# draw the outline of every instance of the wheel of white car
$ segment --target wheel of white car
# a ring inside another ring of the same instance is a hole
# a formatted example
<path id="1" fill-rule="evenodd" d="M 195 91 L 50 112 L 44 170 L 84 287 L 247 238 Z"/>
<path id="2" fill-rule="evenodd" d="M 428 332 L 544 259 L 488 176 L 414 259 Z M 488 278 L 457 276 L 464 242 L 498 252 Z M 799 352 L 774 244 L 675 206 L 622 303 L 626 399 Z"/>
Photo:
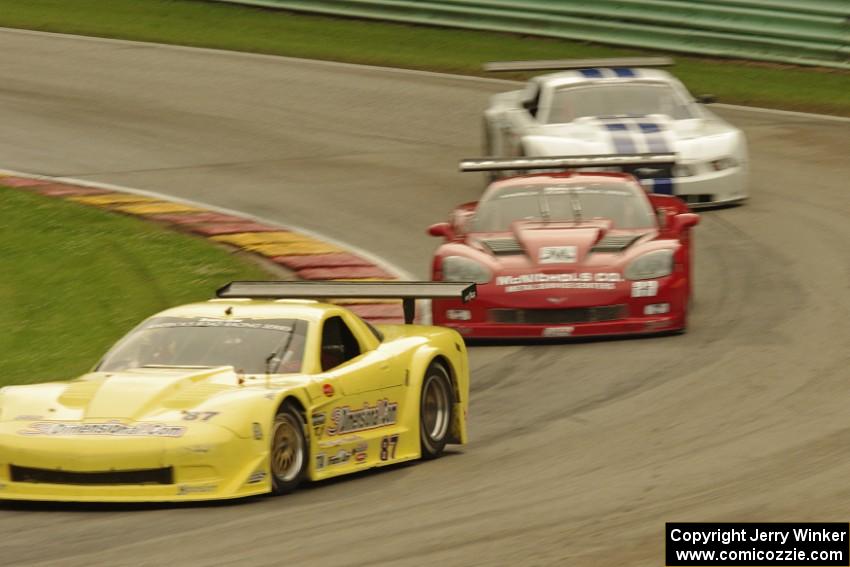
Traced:
<path id="1" fill-rule="evenodd" d="M 482 144 L 483 156 L 489 157 L 496 155 L 493 145 L 493 135 L 489 121 L 485 118 L 483 119 Z M 499 177 L 497 172 L 485 172 L 485 179 L 488 184 L 498 179 Z"/>
<path id="2" fill-rule="evenodd" d="M 286 403 L 280 409 L 275 418 L 271 434 L 270 463 L 273 493 L 278 494 L 284 494 L 294 491 L 306 477 L 309 460 L 309 448 L 303 419 L 298 411 L 293 405 Z"/>
<path id="3" fill-rule="evenodd" d="M 485 117 L 482 122 L 483 127 L 482 130 L 482 150 L 484 156 L 490 156 L 494 155 L 492 134 L 489 122 Z"/>
<path id="4" fill-rule="evenodd" d="M 453 421 L 454 401 L 454 392 L 448 372 L 441 363 L 432 363 L 427 370 L 422 385 L 420 400 L 420 428 L 421 454 L 423 459 L 432 459 L 438 457 L 443 451 L 450 434 Z"/>

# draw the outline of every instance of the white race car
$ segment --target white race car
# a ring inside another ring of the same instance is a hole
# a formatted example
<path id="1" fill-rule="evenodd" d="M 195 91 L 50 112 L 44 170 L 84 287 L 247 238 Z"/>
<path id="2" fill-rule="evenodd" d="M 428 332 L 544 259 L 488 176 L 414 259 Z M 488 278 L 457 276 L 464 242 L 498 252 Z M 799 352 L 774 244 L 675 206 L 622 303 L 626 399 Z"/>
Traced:
<path id="1" fill-rule="evenodd" d="M 663 70 L 643 68 L 672 65 L 670 58 L 633 58 L 492 63 L 484 67 L 488 71 L 562 70 L 530 79 L 523 89 L 495 95 L 484 115 L 484 152 L 493 157 L 594 155 L 674 152 L 677 156 L 676 163 L 667 169 L 639 167 L 631 171 L 651 192 L 676 195 L 695 208 L 741 202 L 748 197 L 747 182 L 748 154 L 743 132 L 719 118 L 701 104 L 715 101 L 710 95 L 694 99 L 679 80 Z"/>

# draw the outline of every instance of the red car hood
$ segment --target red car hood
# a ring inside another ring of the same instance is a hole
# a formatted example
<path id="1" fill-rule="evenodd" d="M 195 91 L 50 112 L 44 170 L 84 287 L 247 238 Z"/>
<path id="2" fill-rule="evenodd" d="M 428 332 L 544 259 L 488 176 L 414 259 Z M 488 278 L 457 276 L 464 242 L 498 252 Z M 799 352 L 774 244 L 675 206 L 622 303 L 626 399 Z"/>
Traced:
<path id="1" fill-rule="evenodd" d="M 467 240 L 468 245 L 488 254 L 505 271 L 513 273 L 520 271 L 546 272 L 618 266 L 627 258 L 631 257 L 630 250 L 640 243 L 653 240 L 658 236 L 657 231 L 652 229 L 612 229 L 609 220 L 592 220 L 579 223 L 571 222 L 514 222 L 511 232 L 471 234 Z"/>

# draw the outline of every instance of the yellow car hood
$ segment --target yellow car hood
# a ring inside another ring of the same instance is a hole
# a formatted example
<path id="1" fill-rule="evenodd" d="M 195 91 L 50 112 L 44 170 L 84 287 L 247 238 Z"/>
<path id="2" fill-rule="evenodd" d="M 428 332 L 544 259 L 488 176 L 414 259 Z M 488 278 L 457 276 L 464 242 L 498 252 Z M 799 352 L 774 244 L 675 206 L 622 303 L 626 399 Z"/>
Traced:
<path id="1" fill-rule="evenodd" d="M 231 404 L 244 397 L 256 397 L 258 388 L 264 388 L 265 377 L 240 376 L 235 373 L 231 366 L 212 368 L 144 368 L 118 372 L 92 372 L 72 381 L 8 387 L 0 392 L 0 421 L 92 421 L 117 420 L 135 422 L 158 421 L 208 420 L 220 411 L 223 403 Z M 287 377 L 286 382 L 300 383 L 299 377 Z M 275 380 L 278 387 L 282 385 L 280 380 Z M 204 411 L 200 416 L 192 412 Z"/>

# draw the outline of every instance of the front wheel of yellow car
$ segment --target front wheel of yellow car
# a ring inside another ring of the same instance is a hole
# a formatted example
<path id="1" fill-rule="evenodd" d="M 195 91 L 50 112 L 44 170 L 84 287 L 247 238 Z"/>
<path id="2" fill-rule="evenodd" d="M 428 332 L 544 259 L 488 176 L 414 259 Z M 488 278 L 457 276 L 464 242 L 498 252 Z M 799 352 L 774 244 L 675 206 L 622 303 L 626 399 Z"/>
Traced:
<path id="1" fill-rule="evenodd" d="M 437 457 L 442 453 L 450 435 L 453 420 L 454 398 L 454 392 L 448 372 L 442 364 L 434 363 L 429 366 L 423 381 L 420 402 L 420 430 L 421 454 L 423 459 L 432 459 Z"/>
<path id="2" fill-rule="evenodd" d="M 284 494 L 294 491 L 306 477 L 309 460 L 309 448 L 305 432 L 304 423 L 298 411 L 291 404 L 285 404 L 278 412 L 275 418 L 271 438 L 270 463 L 273 493 L 278 494 Z"/>

